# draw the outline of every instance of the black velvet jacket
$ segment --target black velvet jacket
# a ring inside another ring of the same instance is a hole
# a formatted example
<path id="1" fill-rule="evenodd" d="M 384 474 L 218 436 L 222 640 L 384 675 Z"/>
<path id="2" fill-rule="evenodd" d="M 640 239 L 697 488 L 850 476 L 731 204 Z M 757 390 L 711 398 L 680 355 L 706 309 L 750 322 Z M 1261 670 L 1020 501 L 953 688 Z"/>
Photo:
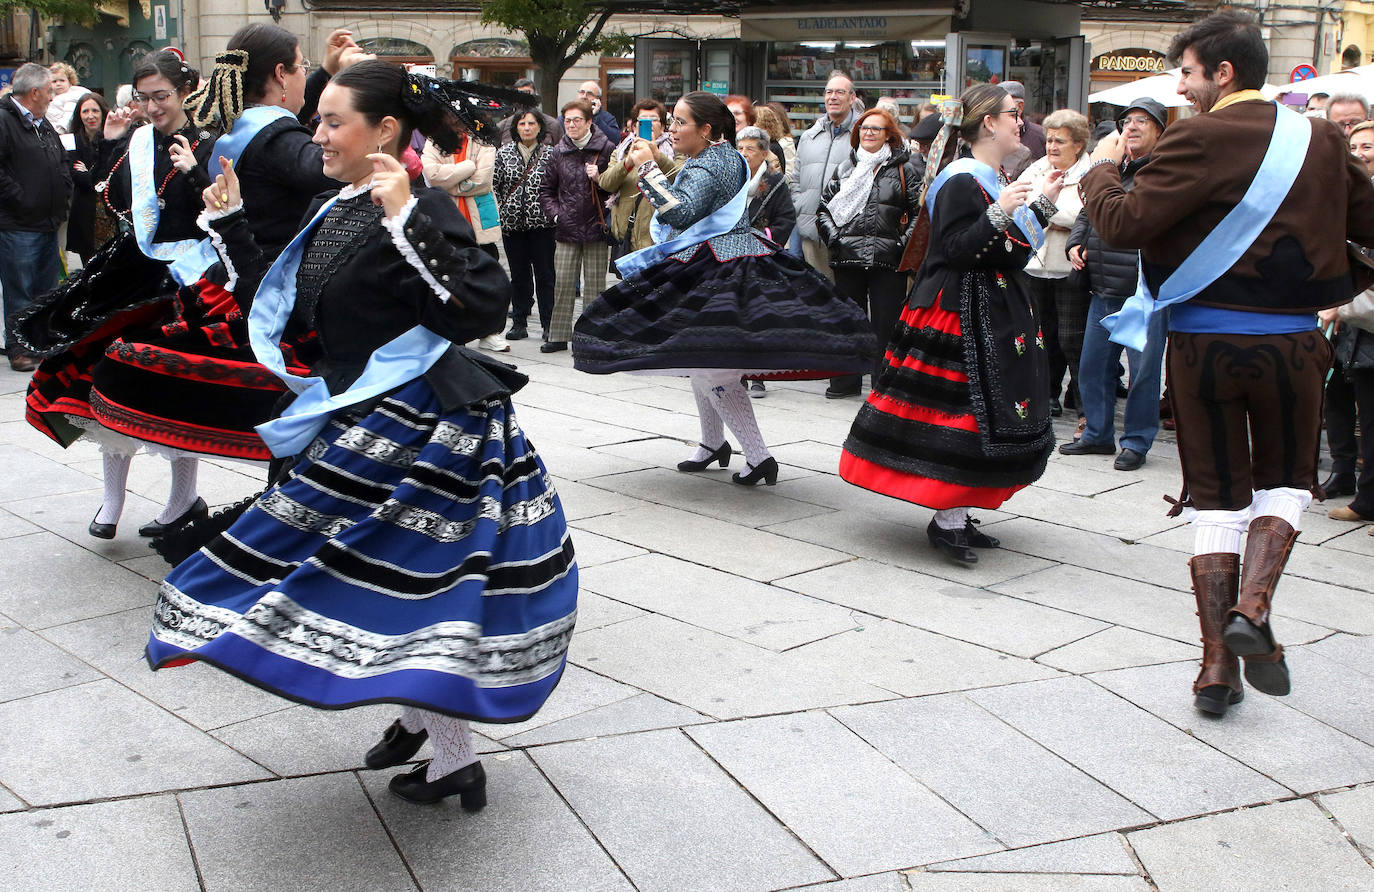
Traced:
<path id="1" fill-rule="evenodd" d="M 182 135 L 195 146 L 194 152 L 198 165 L 188 173 L 176 173 L 167 179 L 174 169 L 168 151 L 173 138 L 154 131 L 154 187 L 159 187 L 167 180 L 160 197 L 164 203 L 153 241 L 157 243 L 204 238 L 204 232 L 196 225 L 196 218 L 203 208 L 202 191 L 211 184 L 205 172 L 213 149 L 214 139 L 210 134 L 188 124 L 174 135 Z M 119 140 L 105 140 L 100 143 L 101 168 L 97 175 L 97 182 L 108 180 L 106 199 L 127 225 L 132 196 L 131 181 L 127 153 L 135 130 L 131 130 Z"/>
<path id="2" fill-rule="evenodd" d="M 316 228 L 308 242 L 297 277 L 297 301 L 286 333 L 318 332 L 318 340 L 299 354 L 315 374 L 323 376 L 333 393 L 341 393 L 357 379 L 373 351 L 418 323 L 458 345 L 501 329 L 511 286 L 496 260 L 476 245 L 472 229 L 443 190 L 417 189 L 417 202 L 403 228 L 405 242 L 449 298 L 442 301 L 431 283 L 405 258 L 382 222 L 382 212 L 367 193 L 338 201 Z M 508 366 L 455 346 L 425 375 L 448 410 L 518 390 L 525 378 Z M 255 241 L 246 214 L 239 211 L 210 224 L 223 239 L 222 253 L 240 277 L 234 292 L 241 302 L 253 297 L 271 261 Z M 333 193 L 317 196 L 305 213 L 307 222 Z"/>
<path id="3" fill-rule="evenodd" d="M 342 184 L 325 176 L 322 170 L 322 148 L 311 141 L 312 132 L 292 118 L 282 117 L 260 130 L 244 149 L 237 166 L 245 209 L 258 245 L 270 259 L 275 258 L 299 229 L 301 218 L 315 196 L 323 192 L 339 189 Z M 217 174 L 219 170 L 217 159 L 211 155 L 211 172 Z"/>

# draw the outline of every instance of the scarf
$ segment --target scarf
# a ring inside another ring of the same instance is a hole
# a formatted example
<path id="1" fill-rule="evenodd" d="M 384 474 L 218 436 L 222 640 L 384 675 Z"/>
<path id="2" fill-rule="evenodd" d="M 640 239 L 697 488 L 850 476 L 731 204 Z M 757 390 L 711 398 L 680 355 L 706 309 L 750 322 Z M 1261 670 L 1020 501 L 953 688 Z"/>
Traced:
<path id="1" fill-rule="evenodd" d="M 855 167 L 841 185 L 840 190 L 827 203 L 836 227 L 841 228 L 854 218 L 865 205 L 875 180 L 878 169 L 891 157 L 891 148 L 885 144 L 876 152 L 870 152 L 862 148 L 857 149 Z"/>

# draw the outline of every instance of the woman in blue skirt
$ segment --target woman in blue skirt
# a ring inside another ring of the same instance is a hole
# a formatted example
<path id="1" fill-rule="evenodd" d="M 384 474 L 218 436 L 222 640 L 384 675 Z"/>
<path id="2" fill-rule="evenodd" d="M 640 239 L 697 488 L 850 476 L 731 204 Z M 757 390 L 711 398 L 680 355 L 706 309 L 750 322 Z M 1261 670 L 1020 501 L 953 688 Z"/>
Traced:
<path id="1" fill-rule="evenodd" d="M 561 677 L 575 618 L 577 575 L 564 515 L 546 470 L 516 422 L 509 398 L 525 379 L 509 367 L 455 346 L 501 328 L 510 284 L 443 191 L 412 188 L 398 157 L 416 128 L 444 146 L 462 129 L 484 138 L 488 124 L 474 113 L 474 98 L 500 112 L 500 102 L 470 93 L 481 88 L 415 76 L 387 63 L 368 60 L 341 72 L 322 93 L 315 141 L 323 148 L 323 172 L 347 186 L 315 199 L 304 228 L 267 270 L 240 208 L 239 184 L 229 164 L 204 196 L 220 253 L 253 299 L 249 330 L 255 353 L 297 396 L 280 417 L 258 429 L 275 455 L 297 457 L 293 467 L 224 532 L 173 571 L 161 587 L 147 656 L 154 669 L 201 659 L 287 698 L 329 710 L 385 701 L 402 705 L 402 713 L 364 760 L 370 769 L 399 766 L 430 741 L 433 759 L 391 779 L 392 792 L 414 802 L 433 802 L 455 794 L 469 810 L 485 805 L 485 776 L 473 750 L 468 721 L 519 722 L 535 714 Z M 315 330 L 314 350 L 298 357 L 311 367 L 310 379 L 288 373 L 278 343 L 300 330 Z"/>

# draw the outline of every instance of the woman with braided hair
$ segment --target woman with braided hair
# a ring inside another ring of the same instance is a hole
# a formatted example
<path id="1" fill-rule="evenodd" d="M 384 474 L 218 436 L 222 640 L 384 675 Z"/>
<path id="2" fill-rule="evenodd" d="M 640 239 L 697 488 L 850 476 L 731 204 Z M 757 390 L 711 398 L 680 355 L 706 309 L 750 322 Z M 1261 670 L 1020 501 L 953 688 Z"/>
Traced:
<path id="1" fill-rule="evenodd" d="M 253 427 L 270 418 L 284 389 L 280 381 L 256 361 L 249 345 L 246 319 L 251 298 L 237 293 L 233 268 L 217 261 L 176 306 L 175 317 L 159 330 L 116 340 L 93 372 L 92 403 L 96 419 L 108 429 L 145 442 L 195 453 L 249 460 L 269 460 L 270 454 Z M 313 102 L 332 72 L 358 53 L 348 31 L 331 34 L 323 70 L 311 76 L 295 35 L 275 25 L 255 22 L 236 31 L 200 89 L 185 99 L 184 106 L 193 124 L 222 131 L 207 157 L 228 159 L 239 176 L 246 212 L 260 249 L 272 260 L 292 237 L 308 205 L 316 195 L 339 185 L 322 171 L 322 152 L 299 117 L 313 112 Z M 182 150 L 177 161 L 189 166 L 196 161 Z M 152 531 L 160 538 L 168 529 Z"/>
<path id="2" fill-rule="evenodd" d="M 1000 163 L 1020 145 L 1020 116 L 1014 99 L 998 85 L 978 85 L 949 106 L 943 132 L 932 149 L 924 194 L 931 221 L 930 247 L 892 333 L 878 377 L 845 442 L 839 471 L 849 483 L 937 510 L 926 531 L 930 543 L 945 556 L 965 566 L 978 562 L 975 548 L 997 547 L 999 541 L 978 530 L 968 508 L 995 508 L 1042 475 L 1054 440 L 1049 415 L 1048 361 L 1043 337 L 1022 271 L 1041 243 L 1064 179 L 1061 170 L 1050 173 L 1037 195 L 1028 183 L 1008 183 Z M 971 149 L 971 157 L 953 160 L 960 141 Z"/>
<path id="3" fill-rule="evenodd" d="M 331 710 L 384 701 L 402 706 L 401 715 L 365 757 L 367 768 L 380 769 L 405 764 L 428 739 L 434 758 L 392 778 L 390 789 L 409 802 L 433 802 L 456 794 L 470 811 L 486 805 L 485 777 L 466 722 L 519 722 L 536 713 L 560 679 L 575 618 L 577 572 L 563 511 L 546 470 L 515 420 L 509 396 L 526 381 L 512 368 L 460 345 L 500 326 L 511 283 L 443 190 L 413 187 L 399 159 L 416 128 L 445 152 L 454 151 L 458 127 L 483 142 L 498 138 L 487 123 L 524 95 L 417 76 L 383 61 L 363 61 L 340 73 L 321 94 L 315 142 L 322 148 L 324 173 L 348 185 L 311 203 L 303 229 L 269 267 L 256 244 L 231 164 L 203 196 L 221 256 L 237 271 L 236 295 L 254 298 L 248 325 L 255 354 L 298 395 L 279 417 L 259 429 L 274 454 L 295 464 L 225 531 L 168 575 L 160 591 L 146 657 L 155 669 L 199 659 L 295 701 Z M 318 331 L 308 378 L 288 372 L 279 343 L 292 330 Z"/>

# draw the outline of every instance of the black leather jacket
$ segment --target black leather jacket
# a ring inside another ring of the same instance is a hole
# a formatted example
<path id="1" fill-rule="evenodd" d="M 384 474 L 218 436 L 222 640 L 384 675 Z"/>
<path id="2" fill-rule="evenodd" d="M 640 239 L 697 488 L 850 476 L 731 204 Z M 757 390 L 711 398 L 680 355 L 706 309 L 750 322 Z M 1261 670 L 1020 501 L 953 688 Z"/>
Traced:
<path id="1" fill-rule="evenodd" d="M 878 169 L 866 206 L 842 227 L 836 227 L 828 202 L 839 192 L 842 182 L 855 169 L 857 155 L 853 152 L 839 164 L 823 191 L 816 226 L 822 241 L 829 247 L 831 266 L 859 266 L 895 269 L 899 263 L 906 241 L 919 210 L 918 200 L 922 173 L 907 149 L 899 149 Z M 900 222 L 904 213 L 907 217 L 905 226 Z"/>
<path id="2" fill-rule="evenodd" d="M 1138 251 L 1131 249 L 1118 249 L 1107 245 L 1091 224 L 1085 208 L 1078 216 L 1071 230 L 1066 249 L 1083 246 L 1090 290 L 1093 294 L 1111 298 L 1126 299 L 1134 294 L 1138 281 Z M 1128 191 L 1132 188 L 1135 173 L 1149 161 L 1149 155 L 1141 159 L 1128 161 L 1123 164 L 1121 177 L 1123 188 Z"/>

